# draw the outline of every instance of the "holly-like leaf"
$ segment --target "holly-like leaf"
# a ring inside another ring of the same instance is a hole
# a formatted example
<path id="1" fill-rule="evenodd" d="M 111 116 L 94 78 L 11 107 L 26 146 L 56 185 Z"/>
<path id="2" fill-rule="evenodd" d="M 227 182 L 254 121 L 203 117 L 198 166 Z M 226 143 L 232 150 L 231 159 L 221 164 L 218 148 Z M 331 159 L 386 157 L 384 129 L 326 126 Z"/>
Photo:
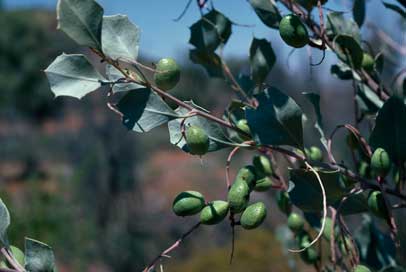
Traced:
<path id="1" fill-rule="evenodd" d="M 375 149 L 380 147 L 386 150 L 389 154 L 393 162 L 401 166 L 406 160 L 406 110 L 406 106 L 402 99 L 393 95 L 392 97 L 387 100 L 379 111 L 376 119 L 376 123 L 369 140 L 370 145 Z"/>
<path id="2" fill-rule="evenodd" d="M 363 54 L 362 48 L 361 47 L 359 43 L 352 37 L 348 35 L 339 35 L 334 39 L 335 43 L 335 48 L 337 52 L 338 57 L 348 65 L 355 68 L 360 68 L 362 64 Z"/>
<path id="3" fill-rule="evenodd" d="M 382 2 L 384 6 L 388 9 L 390 9 L 394 11 L 399 14 L 402 18 L 406 19 L 406 10 L 404 10 L 400 7 L 396 5 L 386 2 Z"/>
<path id="4" fill-rule="evenodd" d="M 128 93 L 120 100 L 116 106 L 119 111 L 123 114 L 122 122 L 129 130 L 133 130 L 140 133 L 149 131 L 154 128 L 166 123 L 170 120 L 176 118 L 176 114 L 162 99 L 159 95 L 147 88 L 143 88 L 141 89 L 133 90 Z"/>
<path id="5" fill-rule="evenodd" d="M 39 241 L 34 240 L 29 238 L 25 238 L 25 269 L 30 272 L 52 272 L 56 271 L 55 259 L 53 251 L 51 247 Z"/>
<path id="6" fill-rule="evenodd" d="M 358 25 L 354 20 L 345 18 L 343 13 L 341 12 L 331 12 L 327 15 L 327 19 L 326 32 L 327 34 L 332 40 L 335 36 L 340 35 L 347 35 L 353 37 L 356 41 L 360 43 L 361 42 L 361 38 L 360 31 Z"/>
<path id="7" fill-rule="evenodd" d="M 71 96 L 79 99 L 91 92 L 102 86 L 102 84 L 105 79 L 92 65 L 84 55 L 78 54 L 69 55 L 67 54 L 62 54 L 55 59 L 45 71 L 49 81 L 51 90 L 54 92 L 55 96 Z"/>
<path id="8" fill-rule="evenodd" d="M 80 45 L 92 47 L 97 49 L 101 49 L 101 34 L 104 9 L 94 0 L 59 0 L 57 6 L 57 12 L 58 28 L 65 32 L 67 35 Z"/>
<path id="9" fill-rule="evenodd" d="M 273 87 L 267 89 L 263 92 L 255 96 L 259 103 L 259 106 L 255 109 L 246 109 L 246 116 L 253 138 L 258 144 L 271 145 L 289 145 L 301 148 L 303 144 L 302 115 L 302 111 L 294 100 L 277 89 Z"/>
<path id="10" fill-rule="evenodd" d="M 8 246 L 9 246 L 9 244 L 7 236 L 7 230 L 10 224 L 10 215 L 8 210 L 6 206 L 2 200 L 0 198 L 0 241 L 3 245 Z"/>
<path id="11" fill-rule="evenodd" d="M 136 60 L 138 56 L 139 44 L 140 31 L 138 27 L 131 22 L 127 16 L 123 15 L 116 15 L 112 16 L 104 16 L 103 20 L 102 37 L 102 49 L 104 53 L 108 56 L 113 59 Z"/>
<path id="12" fill-rule="evenodd" d="M 365 13 L 366 9 L 365 4 L 365 0 L 354 0 L 353 9 L 353 18 L 360 28 L 364 22 L 365 18 Z"/>
<path id="13" fill-rule="evenodd" d="M 293 204 L 305 212 L 318 212 L 323 209 L 322 200 L 322 194 L 320 185 L 314 173 L 311 171 L 303 169 L 290 169 L 290 181 L 295 185 L 287 191 Z M 328 205 L 332 205 L 344 196 L 345 192 L 341 186 L 339 179 L 339 171 L 335 170 L 318 169 L 317 171 L 323 183 L 326 192 L 326 196 Z"/>
<path id="14" fill-rule="evenodd" d="M 271 28 L 279 29 L 279 23 L 282 17 L 281 16 L 279 11 L 276 6 L 272 1 L 268 0 L 249 0 L 249 2 L 253 8 L 257 15 L 264 24 Z"/>
<path id="15" fill-rule="evenodd" d="M 223 65 L 221 58 L 215 53 L 213 52 L 202 50 L 196 49 L 192 49 L 189 53 L 190 58 L 193 63 L 202 65 L 206 70 L 208 74 L 210 77 L 219 78 L 224 78 Z"/>
<path id="16" fill-rule="evenodd" d="M 366 109 L 362 110 L 366 113 L 375 113 L 383 106 L 383 102 L 382 101 L 376 93 L 371 90 L 368 86 L 358 81 L 357 86 L 357 96 L 364 104 L 365 102 Z"/>
<path id="17" fill-rule="evenodd" d="M 323 128 L 324 127 L 323 122 L 323 120 L 320 107 L 320 95 L 315 93 L 308 93 L 304 92 L 303 95 L 312 103 L 317 119 L 314 123 L 314 127 L 318 132 L 320 136 L 320 141 L 328 151 L 327 141 Z"/>
<path id="18" fill-rule="evenodd" d="M 114 83 L 112 89 L 113 93 L 123 92 L 137 89 L 142 88 L 144 88 L 144 86 L 134 83 L 123 83 L 119 82 L 121 83 Z M 109 64 L 107 65 L 106 66 L 106 74 L 110 82 L 116 82 L 120 80 L 120 79 L 124 79 L 124 75 L 117 69 L 113 66 Z M 126 70 L 126 72 L 130 74 L 130 73 L 141 80 L 140 76 L 139 76 L 132 71 Z"/>
<path id="19" fill-rule="evenodd" d="M 254 38 L 251 44 L 250 53 L 251 75 L 254 81 L 258 84 L 263 83 L 276 61 L 276 57 L 270 42 L 265 39 L 258 39 Z"/>
<path id="20" fill-rule="evenodd" d="M 348 215 L 361 213 L 369 211 L 368 204 L 367 196 L 363 193 L 355 193 L 357 194 L 352 194 L 348 196 L 341 206 L 340 205 L 340 201 L 337 201 L 334 206 L 337 208 L 340 207 L 340 211 L 339 209 L 340 214 L 344 215 Z"/>
<path id="21" fill-rule="evenodd" d="M 209 152 L 216 151 L 223 148 L 227 147 L 228 138 L 226 136 L 224 129 L 218 124 L 205 118 L 198 116 L 188 117 L 184 122 L 185 128 L 194 125 L 199 127 L 203 129 L 209 137 L 210 143 L 209 148 Z M 189 152 L 186 142 L 182 134 L 181 125 L 182 119 L 176 119 L 169 122 L 168 126 L 170 137 L 170 142 L 180 148 L 185 152 Z M 188 114 L 190 111 L 182 107 L 178 107 L 175 111 L 178 115 L 182 115 L 183 116 Z M 186 102 L 193 105 L 192 102 Z"/>
<path id="22" fill-rule="evenodd" d="M 215 51 L 220 44 L 225 44 L 228 40 L 231 34 L 232 30 L 232 24 L 230 20 L 225 16 L 221 13 L 214 9 L 209 12 L 210 13 L 205 14 L 202 18 L 190 27 L 191 32 L 191 36 L 189 42 L 197 48 L 197 49 L 209 51 Z"/>

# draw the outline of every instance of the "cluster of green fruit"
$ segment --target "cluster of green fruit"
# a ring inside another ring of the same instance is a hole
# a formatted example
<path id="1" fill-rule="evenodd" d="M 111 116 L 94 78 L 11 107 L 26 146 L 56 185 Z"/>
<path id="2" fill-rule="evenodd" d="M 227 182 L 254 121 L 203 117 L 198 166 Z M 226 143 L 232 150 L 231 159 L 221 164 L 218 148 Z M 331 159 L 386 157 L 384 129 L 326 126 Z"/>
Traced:
<path id="1" fill-rule="evenodd" d="M 253 157 L 253 165 L 246 166 L 240 169 L 228 193 L 227 201 L 217 200 L 207 203 L 201 193 L 194 191 L 186 191 L 177 195 L 172 206 L 174 213 L 179 216 L 187 216 L 194 215 L 200 212 L 200 223 L 210 225 L 220 223 L 226 217 L 229 211 L 232 214 L 238 214 L 242 213 L 240 219 L 239 224 L 245 229 L 252 229 L 257 227 L 263 223 L 267 213 L 265 204 L 262 202 L 258 202 L 249 205 L 250 192 L 254 191 L 263 192 L 272 187 L 273 183 L 270 177 L 273 173 L 271 163 L 267 157 L 261 155 Z"/>
<path id="2" fill-rule="evenodd" d="M 390 157 L 386 150 L 382 148 L 377 148 L 373 153 L 368 164 L 367 159 L 364 155 L 363 160 L 359 163 L 358 172 L 361 177 L 368 179 L 373 178 L 377 178 L 382 181 L 388 174 L 391 170 L 392 164 Z M 388 215 L 388 212 L 383 195 L 380 191 L 375 190 L 370 192 L 368 198 L 368 206 L 371 213 L 378 217 L 386 219 Z M 347 143 L 352 150 L 359 150 L 359 147 L 355 138 L 351 133 L 347 138 Z M 397 171 L 394 176 L 395 181 L 396 183 L 396 175 L 398 175 Z M 358 152 L 362 155 L 363 153 L 362 151 Z"/>

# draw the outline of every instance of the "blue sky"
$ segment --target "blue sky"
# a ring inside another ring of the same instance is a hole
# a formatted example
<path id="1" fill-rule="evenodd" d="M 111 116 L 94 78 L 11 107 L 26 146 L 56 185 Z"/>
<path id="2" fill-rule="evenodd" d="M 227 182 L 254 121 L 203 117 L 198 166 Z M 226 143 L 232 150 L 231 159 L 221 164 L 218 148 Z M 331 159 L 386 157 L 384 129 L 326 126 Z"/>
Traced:
<path id="1" fill-rule="evenodd" d="M 128 15 L 132 21 L 142 29 L 141 44 L 141 53 L 157 57 L 171 56 L 175 57 L 179 57 L 185 54 L 185 48 L 188 48 L 189 28 L 199 17 L 199 13 L 194 0 L 188 12 L 180 22 L 174 22 L 173 18 L 177 17 L 183 9 L 188 0 L 97 0 L 104 7 L 106 15 L 119 14 L 119 13 Z M 275 46 L 282 46 L 283 52 L 287 54 L 290 50 L 281 40 L 277 32 L 266 28 L 260 21 L 246 0 L 214 0 L 215 9 L 216 8 L 224 13 L 233 21 L 242 24 L 256 25 L 253 27 L 243 27 L 233 26 L 233 35 L 226 46 L 225 51 L 226 56 L 232 55 L 242 57 L 247 57 L 252 37 L 265 38 L 272 41 Z M 8 8 L 44 7 L 52 10 L 56 7 L 57 0 L 3 0 L 7 9 Z M 372 18 L 379 18 L 380 11 L 384 9 L 380 1 L 377 0 L 367 1 L 369 11 L 373 11 L 373 14 L 367 14 Z M 341 10 L 351 10 L 351 1 L 338 0 L 329 0 L 329 8 Z M 392 21 L 394 15 L 391 11 L 385 10 L 387 13 L 387 20 L 378 23 L 387 23 L 387 21 Z M 306 49 L 301 49 L 302 54 L 306 54 Z M 388 2 L 395 2 L 392 0 Z"/>

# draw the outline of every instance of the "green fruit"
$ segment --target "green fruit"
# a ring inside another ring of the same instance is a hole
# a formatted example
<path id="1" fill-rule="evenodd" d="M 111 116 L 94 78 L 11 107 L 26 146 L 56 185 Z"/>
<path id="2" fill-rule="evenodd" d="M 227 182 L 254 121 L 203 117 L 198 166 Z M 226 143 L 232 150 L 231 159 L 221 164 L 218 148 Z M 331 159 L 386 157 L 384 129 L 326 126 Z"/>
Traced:
<path id="1" fill-rule="evenodd" d="M 307 156 L 311 159 L 309 160 L 318 161 L 322 161 L 323 157 L 322 151 L 317 147 L 313 146 L 308 150 L 307 151 Z"/>
<path id="2" fill-rule="evenodd" d="M 239 136 L 244 140 L 249 140 L 252 138 L 248 135 L 252 135 L 246 119 L 241 119 L 237 122 L 236 127 L 246 133 L 247 135 L 241 134 L 243 133 L 239 133 Z"/>
<path id="3" fill-rule="evenodd" d="M 358 141 L 354 134 L 351 133 L 346 136 L 346 140 L 347 144 L 351 150 L 354 150 L 358 149 L 358 145 L 359 145 Z"/>
<path id="4" fill-rule="evenodd" d="M 387 211 L 384 198 L 383 197 L 381 192 L 379 191 L 372 191 L 369 196 L 368 199 L 368 205 L 369 209 L 375 216 L 383 218 L 387 218 Z"/>
<path id="5" fill-rule="evenodd" d="M 330 241 L 331 237 L 332 225 L 332 219 L 328 217 L 327 216 L 325 223 L 325 227 L 323 233 L 324 238 L 329 241 Z M 334 231 L 334 237 L 337 237 L 339 233 L 338 234 L 338 230 L 337 226 L 335 226 Z"/>
<path id="6" fill-rule="evenodd" d="M 370 167 L 368 163 L 364 161 L 363 160 L 360 164 L 359 169 L 358 171 L 360 176 L 364 178 L 370 178 L 371 171 Z"/>
<path id="7" fill-rule="evenodd" d="M 250 189 L 254 187 L 255 186 L 256 176 L 256 172 L 254 167 L 250 165 L 246 166 L 245 166 L 239 170 L 236 176 L 235 180 L 242 180 L 246 182 Z"/>
<path id="8" fill-rule="evenodd" d="M 271 176 L 273 173 L 272 165 L 269 159 L 265 156 L 261 155 L 258 155 L 253 157 L 253 164 L 255 168 L 257 174 L 262 177 L 265 176 Z"/>
<path id="9" fill-rule="evenodd" d="M 266 216 L 267 212 L 265 204 L 262 202 L 258 202 L 256 203 L 248 206 L 242 214 L 240 220 L 241 226 L 245 229 L 253 229 L 257 227 L 262 224 Z"/>
<path id="10" fill-rule="evenodd" d="M 200 220 L 202 224 L 211 225 L 216 224 L 220 222 L 226 217 L 228 212 L 229 206 L 228 202 L 223 201 L 219 200 L 217 200 L 210 203 L 205 207 L 203 209 L 200 214 Z"/>
<path id="11" fill-rule="evenodd" d="M 9 248 L 13 256 L 17 261 L 20 265 L 24 267 L 25 263 L 25 255 L 23 251 L 16 247 L 11 245 L 10 248 Z M 6 260 L 4 261 L 0 262 L 0 268 L 13 268 L 13 266 Z"/>
<path id="12" fill-rule="evenodd" d="M 174 59 L 170 58 L 163 58 L 157 63 L 154 76 L 155 84 L 160 88 L 164 90 L 169 90 L 175 87 L 178 82 L 179 82 L 180 78 L 180 68 Z"/>
<path id="13" fill-rule="evenodd" d="M 249 199 L 249 195 L 250 191 L 249 187 L 245 181 L 240 179 L 237 179 L 233 184 L 230 189 L 228 193 L 228 201 L 230 206 L 230 210 L 234 213 L 239 213 L 243 211 L 247 206 Z"/>
<path id="14" fill-rule="evenodd" d="M 391 165 L 391 161 L 389 157 L 389 154 L 382 148 L 377 148 L 374 152 L 371 158 L 371 168 L 375 175 L 382 176 L 380 177 L 385 177 L 388 173 L 390 171 Z"/>
<path id="15" fill-rule="evenodd" d="M 297 233 L 303 230 L 304 224 L 304 220 L 301 215 L 298 214 L 293 212 L 289 215 L 288 220 L 288 226 L 293 232 Z"/>
<path id="16" fill-rule="evenodd" d="M 308 248 L 304 251 L 300 253 L 301 258 L 305 263 L 310 264 L 315 264 L 319 259 L 319 255 L 317 251 L 313 248 L 312 247 Z"/>
<path id="17" fill-rule="evenodd" d="M 354 269 L 353 271 L 356 272 L 371 272 L 371 271 L 368 267 L 361 265 L 357 265 Z"/>
<path id="18" fill-rule="evenodd" d="M 203 196 L 201 193 L 194 191 L 186 191 L 177 195 L 173 202 L 172 208 L 175 214 L 179 216 L 188 216 L 196 214 L 201 211 L 204 207 L 205 205 L 205 201 Z"/>
<path id="19" fill-rule="evenodd" d="M 352 246 L 352 243 L 350 239 L 351 238 L 345 237 L 345 243 L 341 238 L 339 241 L 339 245 L 341 252 L 343 255 L 347 255 L 349 250 L 350 250 Z"/>
<path id="20" fill-rule="evenodd" d="M 286 191 L 278 191 L 276 195 L 276 198 L 277 204 L 279 208 L 283 213 L 288 214 L 291 212 L 291 206 L 292 206 L 289 195 Z"/>
<path id="21" fill-rule="evenodd" d="M 366 53 L 364 53 L 363 56 L 362 63 L 361 65 L 364 70 L 368 72 L 372 72 L 374 70 L 375 62 L 373 58 L 370 54 Z"/>
<path id="22" fill-rule="evenodd" d="M 305 46 L 309 41 L 308 32 L 306 28 L 298 16 L 292 14 L 284 16 L 280 22 L 279 28 L 279 32 L 282 39 L 289 45 L 296 48 L 300 48 Z"/>
<path id="23" fill-rule="evenodd" d="M 272 187 L 273 183 L 271 178 L 268 177 L 264 177 L 264 178 L 257 180 L 254 187 L 254 190 L 259 192 L 263 192 L 268 190 Z"/>
<path id="24" fill-rule="evenodd" d="M 197 126 L 192 125 L 186 129 L 186 142 L 190 153 L 194 155 L 203 155 L 207 153 L 209 149 L 210 141 L 208 136 L 205 131 L 201 128 Z"/>

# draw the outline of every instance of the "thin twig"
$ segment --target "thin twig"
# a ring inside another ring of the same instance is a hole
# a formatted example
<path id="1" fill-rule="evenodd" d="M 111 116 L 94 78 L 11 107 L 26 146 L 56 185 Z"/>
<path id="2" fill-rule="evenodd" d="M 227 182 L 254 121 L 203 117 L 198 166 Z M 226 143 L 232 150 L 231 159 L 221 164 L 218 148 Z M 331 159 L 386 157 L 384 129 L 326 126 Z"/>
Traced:
<path id="1" fill-rule="evenodd" d="M 156 264 L 160 261 L 161 258 L 166 257 L 168 256 L 168 252 L 169 253 L 175 249 L 194 231 L 200 227 L 201 223 L 199 221 L 198 223 L 193 226 L 193 227 L 186 232 L 173 244 L 168 248 L 163 251 L 142 271 L 144 272 L 148 272 L 155 268 Z"/>

